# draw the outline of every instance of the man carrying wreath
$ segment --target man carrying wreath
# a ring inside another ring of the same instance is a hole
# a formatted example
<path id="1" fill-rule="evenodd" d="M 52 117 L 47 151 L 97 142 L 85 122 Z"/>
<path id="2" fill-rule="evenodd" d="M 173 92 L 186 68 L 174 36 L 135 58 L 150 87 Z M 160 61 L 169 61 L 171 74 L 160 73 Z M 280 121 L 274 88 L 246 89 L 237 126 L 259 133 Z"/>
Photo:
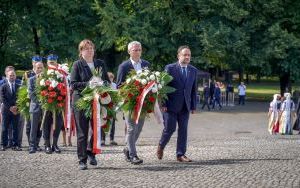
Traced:
<path id="1" fill-rule="evenodd" d="M 136 41 L 133 41 L 128 44 L 128 52 L 130 56 L 131 57 L 127 60 L 121 63 L 118 68 L 117 79 L 117 86 L 118 88 L 124 83 L 127 76 L 130 72 L 131 70 L 135 70 L 136 72 L 141 71 L 142 71 L 142 69 L 150 66 L 150 63 L 148 61 L 141 59 L 142 50 L 142 46 L 140 42 Z M 129 113 L 125 113 L 125 119 L 127 127 L 126 140 L 126 146 L 123 150 L 125 157 L 126 161 L 130 162 L 133 164 L 139 164 L 143 163 L 143 160 L 138 157 L 137 154 L 136 147 L 136 143 L 142 130 L 144 123 L 145 119 L 146 118 L 141 116 L 139 119 L 137 125 L 135 122 L 132 116 L 133 115 Z"/>

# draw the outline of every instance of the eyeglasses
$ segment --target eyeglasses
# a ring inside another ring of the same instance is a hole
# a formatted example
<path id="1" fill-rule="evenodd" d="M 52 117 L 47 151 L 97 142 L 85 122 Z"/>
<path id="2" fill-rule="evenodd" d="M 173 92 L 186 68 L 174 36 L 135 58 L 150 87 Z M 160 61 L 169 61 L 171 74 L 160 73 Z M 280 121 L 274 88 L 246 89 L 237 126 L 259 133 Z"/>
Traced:
<path id="1" fill-rule="evenodd" d="M 133 49 L 130 51 L 137 52 L 142 51 L 142 49 Z"/>

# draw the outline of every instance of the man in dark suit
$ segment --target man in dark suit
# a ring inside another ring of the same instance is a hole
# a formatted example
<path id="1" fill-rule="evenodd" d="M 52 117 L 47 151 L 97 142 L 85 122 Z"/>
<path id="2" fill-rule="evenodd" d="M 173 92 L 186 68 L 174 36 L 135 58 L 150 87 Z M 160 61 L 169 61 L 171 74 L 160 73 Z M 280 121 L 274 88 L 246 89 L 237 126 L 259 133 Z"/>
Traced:
<path id="1" fill-rule="evenodd" d="M 30 85 L 28 84 L 30 78 L 35 76 L 36 74 L 36 70 L 35 65 L 38 63 L 40 67 L 42 62 L 42 57 L 36 55 L 32 57 L 32 69 L 25 72 L 22 78 L 22 84 L 26 86 Z M 20 119 L 20 123 L 22 118 L 22 124 L 18 127 L 20 127 L 21 133 L 19 131 L 19 140 L 22 140 L 23 131 L 24 123 L 26 126 L 26 133 L 29 145 L 30 147 L 30 138 L 31 122 L 30 118 L 26 119 L 25 118 L 21 116 Z"/>
<path id="2" fill-rule="evenodd" d="M 133 41 L 128 44 L 128 52 L 131 58 L 123 62 L 119 65 L 117 76 L 117 87 L 120 87 L 125 80 L 126 80 L 126 76 L 130 73 L 131 69 L 137 71 L 135 72 L 142 71 L 142 69 L 150 66 L 150 63 L 148 61 L 141 59 L 142 49 L 141 43 L 137 41 Z M 125 113 L 125 119 L 127 128 L 126 137 L 126 141 L 127 147 L 124 148 L 123 151 L 124 152 L 126 161 L 130 162 L 133 164 L 140 164 L 144 161 L 137 156 L 136 147 L 136 143 L 139 136 L 142 130 L 142 128 L 144 124 L 145 117 L 140 117 L 138 124 L 135 124 L 134 120 L 132 119 L 132 115 L 128 113 Z"/>
<path id="3" fill-rule="evenodd" d="M 190 110 L 193 114 L 196 109 L 197 80 L 197 74 L 198 70 L 190 64 L 191 52 L 188 46 L 180 46 L 177 52 L 178 62 L 172 64 L 166 65 L 165 70 L 174 78 L 169 84 L 169 86 L 173 87 L 177 90 L 175 92 L 168 94 L 168 99 L 163 106 L 164 118 L 164 127 L 157 151 L 157 155 L 158 159 L 162 159 L 163 155 L 163 150 L 169 141 L 173 133 L 176 129 L 176 125 L 178 122 L 178 130 L 177 147 L 176 151 L 177 161 L 182 162 L 191 162 L 192 160 L 185 156 L 187 143 L 187 130 Z"/>
<path id="4" fill-rule="evenodd" d="M 18 127 L 17 129 L 19 119 L 19 115 L 18 110 L 16 104 L 17 97 L 16 94 L 20 85 L 16 84 L 16 75 L 14 70 L 9 70 L 7 73 L 7 82 L 1 86 L 0 93 L 0 97 L 3 104 L 2 107 L 1 111 L 2 115 L 2 124 L 1 145 L 1 150 L 5 150 L 8 144 L 8 132 L 9 126 L 12 126 L 12 142 L 13 150 L 19 151 L 21 150 L 20 145 L 18 141 Z"/>
<path id="5" fill-rule="evenodd" d="M 28 92 L 31 101 L 30 102 L 30 110 L 29 108 L 30 115 L 30 119 L 29 140 L 29 153 L 35 153 L 37 150 L 42 151 L 39 147 L 39 142 L 42 135 L 42 131 L 40 129 L 42 117 L 42 110 L 36 94 L 36 86 L 37 78 L 42 72 L 44 68 L 43 63 L 41 62 L 36 62 L 34 69 L 35 74 L 36 75 L 30 78 L 29 77 Z"/>

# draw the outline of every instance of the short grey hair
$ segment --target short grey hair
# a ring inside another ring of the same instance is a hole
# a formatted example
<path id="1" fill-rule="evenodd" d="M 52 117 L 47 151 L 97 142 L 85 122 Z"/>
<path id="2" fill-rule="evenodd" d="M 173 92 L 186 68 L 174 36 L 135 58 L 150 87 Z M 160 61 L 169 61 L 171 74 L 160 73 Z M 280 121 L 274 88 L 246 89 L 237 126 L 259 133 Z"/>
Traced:
<path id="1" fill-rule="evenodd" d="M 135 45 L 137 45 L 142 46 L 140 42 L 137 41 L 133 41 L 129 43 L 128 46 L 128 51 Z"/>

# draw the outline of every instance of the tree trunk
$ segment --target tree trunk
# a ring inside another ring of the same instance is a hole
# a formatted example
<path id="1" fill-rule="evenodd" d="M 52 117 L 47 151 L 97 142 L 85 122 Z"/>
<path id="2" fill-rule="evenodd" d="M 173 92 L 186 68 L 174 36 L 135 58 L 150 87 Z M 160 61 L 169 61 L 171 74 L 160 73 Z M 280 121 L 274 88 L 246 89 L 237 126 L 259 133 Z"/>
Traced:
<path id="1" fill-rule="evenodd" d="M 244 73 L 243 75 L 243 69 L 241 67 L 238 71 L 239 77 L 239 82 L 243 81 L 243 77 Z"/>
<path id="2" fill-rule="evenodd" d="M 39 38 L 37 33 L 37 29 L 34 27 L 32 27 L 32 31 L 34 36 L 34 42 L 35 50 L 36 54 L 40 55 L 40 47 Z"/>
<path id="3" fill-rule="evenodd" d="M 280 78 L 280 92 L 281 96 L 283 96 L 285 92 L 289 92 L 291 93 L 292 88 L 291 84 L 290 75 L 289 73 L 285 73 L 281 75 Z"/>

